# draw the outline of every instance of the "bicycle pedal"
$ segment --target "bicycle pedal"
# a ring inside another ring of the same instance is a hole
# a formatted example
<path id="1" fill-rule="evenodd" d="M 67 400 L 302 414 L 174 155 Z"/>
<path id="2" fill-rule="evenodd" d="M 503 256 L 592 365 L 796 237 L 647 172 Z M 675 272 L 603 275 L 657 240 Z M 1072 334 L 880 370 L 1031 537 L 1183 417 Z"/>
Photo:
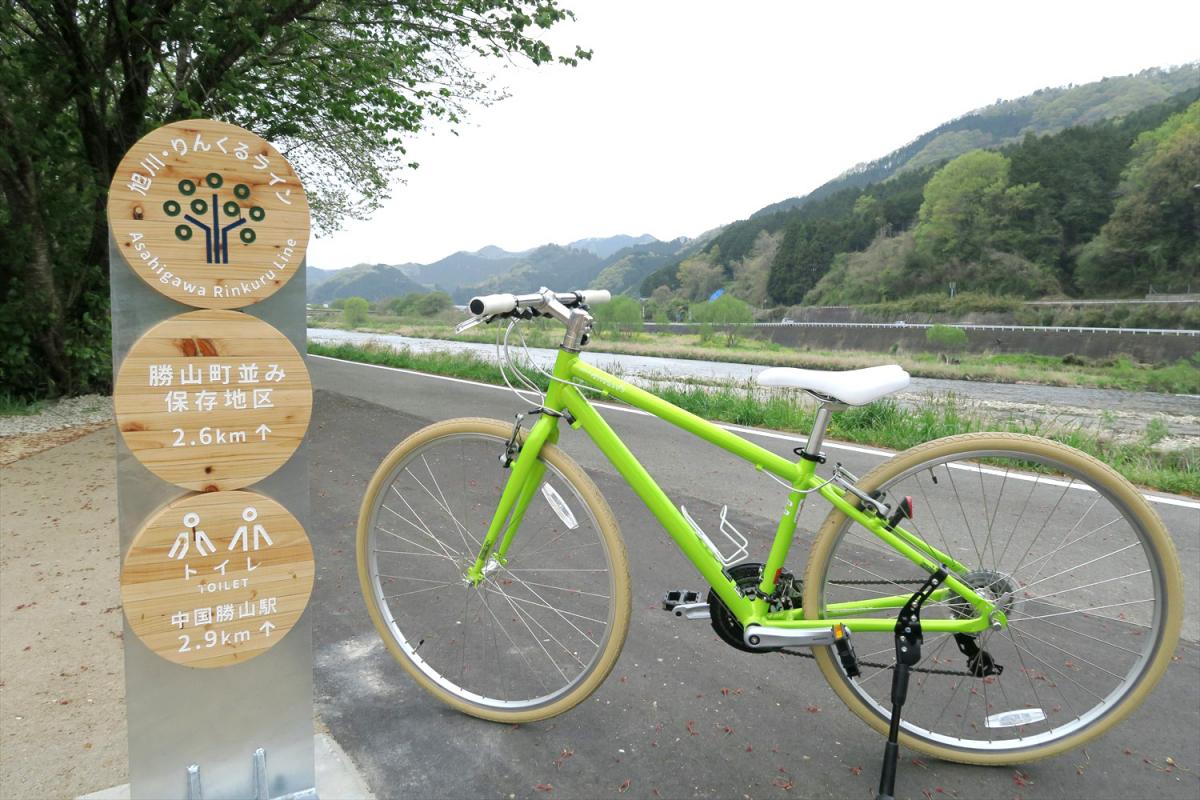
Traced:
<path id="1" fill-rule="evenodd" d="M 849 677 L 857 677 L 861 675 L 858 660 L 850 640 L 850 630 L 844 625 L 839 623 L 834 626 L 833 630 L 835 647 L 844 670 Z"/>
<path id="2" fill-rule="evenodd" d="M 663 609 L 667 611 L 673 611 L 678 605 L 694 604 L 701 601 L 699 592 L 687 590 L 671 590 L 666 592 L 663 598 L 662 605 Z"/>

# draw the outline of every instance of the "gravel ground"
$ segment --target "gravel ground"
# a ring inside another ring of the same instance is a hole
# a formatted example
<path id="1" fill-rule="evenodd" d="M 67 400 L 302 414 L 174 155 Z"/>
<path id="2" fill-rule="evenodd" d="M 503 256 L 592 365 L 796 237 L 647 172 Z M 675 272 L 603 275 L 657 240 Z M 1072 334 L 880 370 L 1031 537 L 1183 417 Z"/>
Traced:
<path id="1" fill-rule="evenodd" d="M 41 433 L 109 421 L 113 416 L 112 397 L 96 394 L 90 394 L 55 401 L 31 415 L 13 415 L 0 417 L 0 437 Z"/>
<path id="2" fill-rule="evenodd" d="M 35 414 L 0 416 L 0 465 L 6 465 L 56 446 L 66 443 L 111 424 L 113 417 L 112 397 L 96 394 L 90 394 L 49 403 Z"/>

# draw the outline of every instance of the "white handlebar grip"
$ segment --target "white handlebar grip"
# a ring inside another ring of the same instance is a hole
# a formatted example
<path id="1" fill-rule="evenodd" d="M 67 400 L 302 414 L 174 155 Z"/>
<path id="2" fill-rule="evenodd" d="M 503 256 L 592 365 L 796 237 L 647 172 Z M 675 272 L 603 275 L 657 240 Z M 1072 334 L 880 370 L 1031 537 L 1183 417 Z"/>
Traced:
<path id="1" fill-rule="evenodd" d="M 611 299 L 611 292 L 607 290 L 583 290 L 577 293 L 581 295 L 583 303 L 590 306 L 593 305 L 608 303 Z"/>
<path id="2" fill-rule="evenodd" d="M 493 295 L 479 296 L 471 299 L 468 305 L 469 311 L 476 316 L 487 316 L 505 313 L 512 311 L 516 308 L 517 302 L 514 294 L 495 294 Z"/>

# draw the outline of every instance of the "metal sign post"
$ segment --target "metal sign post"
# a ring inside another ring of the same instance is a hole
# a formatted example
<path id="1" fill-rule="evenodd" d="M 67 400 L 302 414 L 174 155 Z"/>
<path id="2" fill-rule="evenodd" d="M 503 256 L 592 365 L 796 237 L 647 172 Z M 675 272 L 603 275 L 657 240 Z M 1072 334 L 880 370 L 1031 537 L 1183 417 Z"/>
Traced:
<path id="1" fill-rule="evenodd" d="M 114 389 L 118 428 L 117 471 L 131 794 L 132 798 L 315 798 L 312 710 L 311 615 L 306 611 L 314 574 L 311 543 L 304 528 L 308 518 L 307 464 L 302 444 L 311 411 L 311 390 L 302 355 L 305 348 L 304 252 L 308 241 L 308 210 L 303 188 L 288 163 L 269 144 L 240 128 L 208 120 L 167 125 L 143 137 L 126 155 L 113 179 L 109 203 Z"/>

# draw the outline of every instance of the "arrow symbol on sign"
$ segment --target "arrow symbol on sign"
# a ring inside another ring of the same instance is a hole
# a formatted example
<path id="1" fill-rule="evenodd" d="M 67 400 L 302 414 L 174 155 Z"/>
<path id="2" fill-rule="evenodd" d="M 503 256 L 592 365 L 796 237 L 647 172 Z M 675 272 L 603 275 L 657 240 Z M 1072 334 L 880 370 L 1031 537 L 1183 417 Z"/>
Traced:
<path id="1" fill-rule="evenodd" d="M 277 627 L 268 620 L 261 625 L 260 629 L 265 635 L 269 637 L 271 631 Z"/>
<path id="2" fill-rule="evenodd" d="M 267 434 L 271 432 L 271 429 L 264 423 L 259 426 L 256 430 L 256 433 L 260 434 L 262 442 L 267 438 Z"/>

